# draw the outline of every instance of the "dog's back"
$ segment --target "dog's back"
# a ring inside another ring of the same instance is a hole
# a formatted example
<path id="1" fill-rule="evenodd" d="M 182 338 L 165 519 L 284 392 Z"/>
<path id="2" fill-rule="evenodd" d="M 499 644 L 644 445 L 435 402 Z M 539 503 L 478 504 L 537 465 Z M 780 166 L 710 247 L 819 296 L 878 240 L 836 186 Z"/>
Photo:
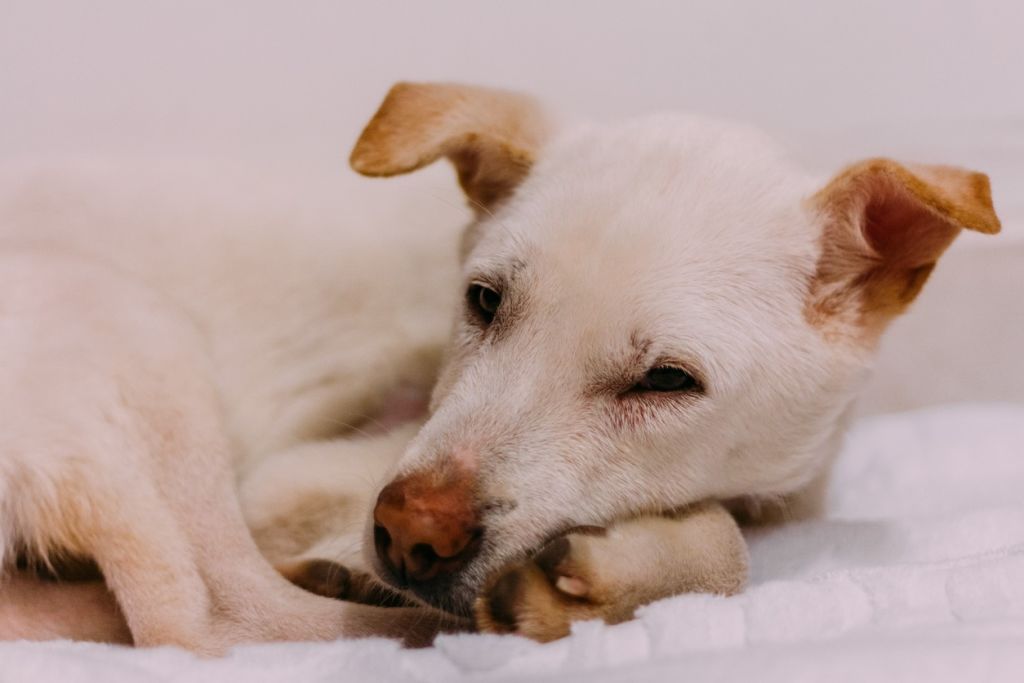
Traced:
<path id="1" fill-rule="evenodd" d="M 317 598 L 290 585 L 261 557 L 244 524 L 235 491 L 238 455 L 252 457 L 350 427 L 333 415 L 361 414 L 379 386 L 408 379 L 428 383 L 446 322 L 416 304 L 446 299 L 423 285 L 444 282 L 449 271 L 388 254 L 404 238 L 375 235 L 380 223 L 339 211 L 328 221 L 324 211 L 287 201 L 287 194 L 216 174 L 189 179 L 185 173 L 134 166 L 70 165 L 59 170 L 6 168 L 0 172 L 0 353 L 0 405 L 7 421 L 0 442 L 0 545 L 8 570 L 16 558 L 43 566 L 78 557 L 95 560 L 118 600 L 136 644 L 175 644 L 210 653 L 241 640 L 332 637 L 366 632 L 368 620 L 345 616 L 358 608 Z M 45 611 L 46 591 L 17 579 L 0 587 L 15 613 L 0 614 L 5 620 L 24 616 L 26 601 Z M 425 232 L 422 241 L 435 246 L 437 256 L 454 251 L 454 243 Z M 415 295 L 395 298 L 393 290 L 369 287 L 383 276 Z M 0 636 L 26 635 L 16 624 Z M 390 276 L 380 271 L 381 262 L 397 267 Z"/>
<path id="2" fill-rule="evenodd" d="M 27 244 L 76 254 L 127 273 L 172 301 L 204 332 L 232 432 L 246 457 L 257 458 L 305 439 L 345 432 L 338 415 L 373 413 L 376 407 L 363 403 L 390 383 L 430 384 L 437 351 L 445 342 L 456 291 L 455 251 L 458 232 L 468 213 L 452 192 L 448 178 L 414 179 L 402 201 L 394 202 L 393 187 L 356 185 L 352 178 L 263 176 L 240 167 L 211 161 L 76 161 L 56 163 L 9 163 L 0 169 L 0 247 Z"/>

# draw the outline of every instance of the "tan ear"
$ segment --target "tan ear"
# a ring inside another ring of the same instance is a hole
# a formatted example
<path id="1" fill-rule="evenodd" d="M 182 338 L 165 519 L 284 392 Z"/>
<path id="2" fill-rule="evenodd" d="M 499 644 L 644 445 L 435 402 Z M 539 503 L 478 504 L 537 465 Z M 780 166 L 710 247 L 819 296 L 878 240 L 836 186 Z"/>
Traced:
<path id="1" fill-rule="evenodd" d="M 810 322 L 834 330 L 844 328 L 858 336 L 873 341 L 892 317 L 902 312 L 917 295 L 940 256 L 963 228 L 993 235 L 1001 229 L 993 207 L 988 179 L 986 175 L 952 167 L 903 165 L 887 159 L 872 159 L 853 165 L 839 174 L 810 200 L 824 219 L 822 251 L 812 285 L 807 308 Z"/>
<path id="2" fill-rule="evenodd" d="M 540 107 L 529 97 L 505 91 L 477 87 L 449 84 L 397 83 L 391 90 L 362 133 L 351 154 L 350 162 L 353 169 L 367 176 L 390 176 L 414 171 L 446 156 L 455 166 L 461 186 L 478 209 L 489 207 L 509 195 L 526 175 L 539 148 L 548 134 L 548 124 Z"/>

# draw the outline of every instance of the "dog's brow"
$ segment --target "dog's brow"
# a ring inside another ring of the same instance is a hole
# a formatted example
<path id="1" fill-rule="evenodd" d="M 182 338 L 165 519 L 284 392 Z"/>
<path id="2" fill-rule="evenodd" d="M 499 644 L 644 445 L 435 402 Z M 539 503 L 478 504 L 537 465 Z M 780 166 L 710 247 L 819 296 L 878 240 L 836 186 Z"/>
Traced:
<path id="1" fill-rule="evenodd" d="M 592 380 L 588 384 L 587 392 L 596 394 L 606 392 L 610 390 L 617 391 L 634 382 L 638 376 L 646 369 L 653 341 L 634 330 L 630 335 L 628 343 L 620 354 L 614 354 L 614 360 L 609 363 L 609 358 L 595 359 L 590 365 L 594 374 Z"/>
<path id="2" fill-rule="evenodd" d="M 652 345 L 653 341 L 649 338 L 644 336 L 639 332 L 635 330 L 630 334 L 630 346 L 632 350 L 631 359 L 634 365 L 639 365 L 645 361 Z"/>
<path id="3" fill-rule="evenodd" d="M 477 267 L 470 269 L 470 279 L 488 283 L 505 289 L 519 277 L 527 268 L 526 260 L 516 257 L 501 261 L 495 260 L 480 263 Z"/>

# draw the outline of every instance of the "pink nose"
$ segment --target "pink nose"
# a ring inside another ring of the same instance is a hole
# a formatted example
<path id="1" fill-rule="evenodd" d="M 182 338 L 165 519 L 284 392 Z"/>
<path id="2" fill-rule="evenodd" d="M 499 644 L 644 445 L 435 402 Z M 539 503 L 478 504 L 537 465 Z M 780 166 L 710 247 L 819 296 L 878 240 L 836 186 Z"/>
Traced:
<path id="1" fill-rule="evenodd" d="M 425 582 L 438 577 L 453 574 L 466 565 L 478 549 L 482 535 L 478 516 L 473 504 L 472 480 L 468 474 L 456 473 L 440 477 L 434 472 L 422 472 L 395 480 L 386 486 L 379 495 L 374 512 L 374 536 L 377 555 L 398 581 L 404 584 Z"/>

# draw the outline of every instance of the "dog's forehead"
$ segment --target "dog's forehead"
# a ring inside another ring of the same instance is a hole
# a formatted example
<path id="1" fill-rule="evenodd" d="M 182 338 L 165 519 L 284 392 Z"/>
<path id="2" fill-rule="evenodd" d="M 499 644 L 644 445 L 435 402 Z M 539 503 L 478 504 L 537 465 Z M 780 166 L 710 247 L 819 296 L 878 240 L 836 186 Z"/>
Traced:
<path id="1" fill-rule="evenodd" d="M 587 300 L 600 301 L 603 308 L 619 305 L 624 309 L 662 305 L 677 308 L 687 300 L 744 299 L 739 293 L 753 289 L 798 288 L 804 284 L 794 274 L 811 267 L 817 239 L 802 200 L 809 192 L 808 179 L 789 163 L 784 153 L 767 137 L 749 128 L 688 117 L 673 116 L 644 119 L 615 126 L 590 126 L 568 132 L 552 142 L 516 196 L 496 218 L 501 227 L 490 231 L 477 252 L 490 260 L 513 262 L 534 274 L 536 286 L 557 289 L 580 304 Z"/>
<path id="2" fill-rule="evenodd" d="M 781 245 L 774 225 L 798 210 L 801 198 L 808 190 L 807 180 L 773 141 L 753 128 L 690 117 L 662 116 L 611 126 L 584 126 L 566 131 L 550 143 L 511 203 L 506 221 L 520 240 L 550 246 L 565 242 L 567 247 L 589 245 L 594 252 L 601 245 L 622 257 L 624 251 L 652 249 L 666 255 L 676 253 L 677 245 L 699 243 L 703 250 L 726 246 L 732 241 L 764 241 L 766 250 Z"/>

